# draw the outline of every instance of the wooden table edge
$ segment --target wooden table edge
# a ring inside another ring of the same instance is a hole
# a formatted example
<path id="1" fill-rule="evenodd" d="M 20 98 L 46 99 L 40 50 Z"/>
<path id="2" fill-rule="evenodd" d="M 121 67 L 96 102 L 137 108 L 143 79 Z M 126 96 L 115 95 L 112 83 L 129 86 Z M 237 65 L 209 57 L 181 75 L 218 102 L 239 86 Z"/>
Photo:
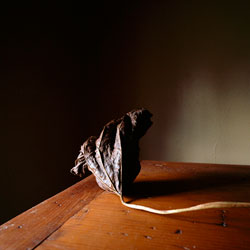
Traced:
<path id="1" fill-rule="evenodd" d="M 0 226 L 0 249 L 34 249 L 52 234 L 56 231 L 70 218 L 87 205 L 104 191 L 97 186 L 94 176 L 92 175 L 82 180 L 59 193 L 33 207 L 8 221 Z"/>

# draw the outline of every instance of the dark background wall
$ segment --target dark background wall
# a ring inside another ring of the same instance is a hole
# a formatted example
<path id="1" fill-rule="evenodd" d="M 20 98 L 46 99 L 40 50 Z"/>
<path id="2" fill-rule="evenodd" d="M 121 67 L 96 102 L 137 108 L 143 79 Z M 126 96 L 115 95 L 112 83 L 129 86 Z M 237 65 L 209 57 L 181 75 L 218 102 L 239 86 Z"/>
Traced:
<path id="1" fill-rule="evenodd" d="M 78 181 L 77 177 L 71 176 L 69 172 L 78 153 L 81 143 L 91 135 L 97 135 L 105 123 L 136 107 L 147 107 L 154 115 L 154 124 L 141 143 L 141 158 L 158 160 L 224 163 L 250 164 L 250 30 L 250 8 L 241 1 L 211 4 L 190 1 L 140 2 L 129 4 L 123 1 L 118 3 L 98 3 L 77 5 L 69 4 L 47 4 L 2 6 L 0 25 L 0 49 L 1 155 L 0 196 L 1 208 L 0 224 Z"/>

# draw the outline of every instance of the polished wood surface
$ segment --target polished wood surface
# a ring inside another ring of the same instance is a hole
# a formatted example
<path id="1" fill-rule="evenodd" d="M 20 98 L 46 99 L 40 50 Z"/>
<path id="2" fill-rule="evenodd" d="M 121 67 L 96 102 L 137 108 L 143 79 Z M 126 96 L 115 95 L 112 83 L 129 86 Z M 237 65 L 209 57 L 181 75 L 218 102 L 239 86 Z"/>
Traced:
<path id="1" fill-rule="evenodd" d="M 67 220 L 90 202 L 99 194 L 103 192 L 96 184 L 94 176 L 90 176 L 58 194 L 30 209 L 0 226 L 0 249 L 32 249 L 40 244 L 45 239 L 63 225 Z"/>
<path id="2" fill-rule="evenodd" d="M 25 249 L 37 247 L 39 249 L 177 249 L 250 249 L 250 208 L 239 208 L 213 209 L 170 215 L 158 215 L 128 208 L 122 205 L 116 195 L 101 190 L 94 182 L 92 175 L 63 192 L 13 219 L 0 227 L 0 249 Z M 160 209 L 166 209 L 181 208 L 213 201 L 245 201 L 250 202 L 250 166 L 180 163 L 172 163 L 153 161 L 143 161 L 140 173 L 125 200 L 135 204 L 140 204 Z M 40 210 L 44 211 L 40 216 L 43 220 L 33 215 Z M 57 200 L 56 197 L 63 194 L 62 200 Z M 76 195 L 71 191 L 77 188 Z M 56 200 L 62 206 L 55 204 Z M 23 225 L 20 229 L 18 225 Z"/>

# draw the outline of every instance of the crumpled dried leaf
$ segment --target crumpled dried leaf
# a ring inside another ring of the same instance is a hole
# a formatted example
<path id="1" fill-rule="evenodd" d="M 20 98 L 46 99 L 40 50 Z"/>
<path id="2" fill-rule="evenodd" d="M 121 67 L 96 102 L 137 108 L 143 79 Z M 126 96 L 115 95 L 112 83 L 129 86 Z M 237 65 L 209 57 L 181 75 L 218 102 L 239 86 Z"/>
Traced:
<path id="1" fill-rule="evenodd" d="M 107 190 L 116 194 L 120 197 L 122 204 L 128 207 L 153 213 L 160 214 L 171 214 L 212 208 L 239 207 L 250 207 L 250 202 L 236 202 L 226 201 L 210 202 L 186 208 L 173 209 L 169 210 L 160 210 L 140 205 L 126 203 L 123 199 L 123 194 L 126 189 L 134 180 L 140 171 L 139 152 L 139 140 L 146 132 L 152 123 L 150 119 L 152 115 L 147 109 L 137 109 L 128 113 L 119 119 L 113 120 L 105 125 L 99 137 L 91 136 L 81 147 L 80 153 L 75 162 L 75 167 L 71 169 L 71 173 L 82 176 L 87 168 L 89 170 L 95 175 L 97 183 L 102 189 Z"/>
<path id="2" fill-rule="evenodd" d="M 75 167 L 71 169 L 71 173 L 82 176 L 87 168 L 93 173 L 99 186 L 103 189 L 118 194 L 120 197 L 124 191 L 134 180 L 140 171 L 139 152 L 139 146 L 138 144 L 140 139 L 146 132 L 152 123 L 150 119 L 152 115 L 148 110 L 141 108 L 127 113 L 127 114 L 120 118 L 112 121 L 105 125 L 99 137 L 92 136 L 86 141 L 85 141 L 81 147 L 80 153 L 75 162 Z"/>

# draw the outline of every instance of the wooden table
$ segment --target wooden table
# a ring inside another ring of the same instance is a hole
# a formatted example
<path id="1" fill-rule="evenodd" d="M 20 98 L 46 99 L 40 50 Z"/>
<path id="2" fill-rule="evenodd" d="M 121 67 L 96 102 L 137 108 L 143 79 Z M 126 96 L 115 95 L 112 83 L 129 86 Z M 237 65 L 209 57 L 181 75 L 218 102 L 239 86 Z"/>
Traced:
<path id="1" fill-rule="evenodd" d="M 239 208 L 213 209 L 170 215 L 159 215 L 127 208 L 121 204 L 119 198 L 115 195 L 102 190 L 96 184 L 93 174 L 62 192 L 17 216 L 0 227 L 0 249 L 107 249 L 182 249 L 186 250 L 201 249 L 250 249 L 250 208 Z M 142 161 L 142 169 L 132 188 L 131 193 L 126 200 L 136 204 L 140 204 L 160 209 L 166 209 L 181 208 L 212 201 L 245 201 L 250 202 L 250 166 L 204 164 L 182 163 L 172 163 L 152 161 Z"/>

